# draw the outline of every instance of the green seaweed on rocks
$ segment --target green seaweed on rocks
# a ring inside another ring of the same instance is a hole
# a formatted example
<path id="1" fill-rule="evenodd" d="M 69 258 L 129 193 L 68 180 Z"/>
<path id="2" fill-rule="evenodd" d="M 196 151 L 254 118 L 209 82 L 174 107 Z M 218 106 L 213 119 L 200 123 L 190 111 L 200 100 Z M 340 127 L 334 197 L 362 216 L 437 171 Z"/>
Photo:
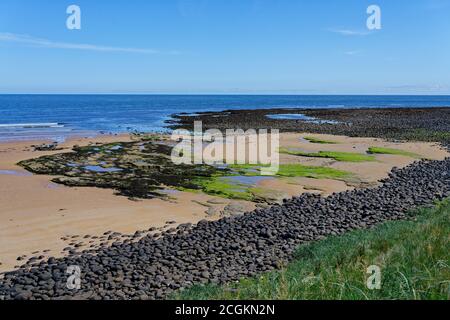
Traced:
<path id="1" fill-rule="evenodd" d="M 376 160 L 374 156 L 365 154 L 346 152 L 322 151 L 311 153 L 293 150 L 285 148 L 280 148 L 279 152 L 283 154 L 287 154 L 296 156 L 322 158 L 329 158 L 333 159 L 337 161 L 348 162 L 368 162 Z"/>
<path id="2" fill-rule="evenodd" d="M 194 182 L 199 178 L 209 178 L 215 175 L 225 175 L 228 170 L 205 165 L 174 164 L 171 159 L 172 146 L 152 141 L 134 141 L 109 144 L 74 147 L 72 152 L 45 156 L 20 162 L 19 165 L 33 173 L 58 176 L 51 181 L 69 186 L 107 188 L 116 190 L 118 194 L 132 198 L 168 198 L 162 191 L 167 188 L 183 188 L 199 190 L 202 186 Z"/>
<path id="3" fill-rule="evenodd" d="M 320 166 L 309 166 L 296 163 L 291 164 L 280 164 L 276 176 L 283 177 L 303 177 L 321 179 L 350 180 L 354 178 L 353 174 L 349 172 L 332 168 Z M 260 169 L 263 167 L 267 167 L 267 165 L 257 165 L 245 164 L 243 165 L 231 165 L 230 169 L 238 170 L 240 174 L 251 176 L 252 175 L 260 175 Z"/>
<path id="4" fill-rule="evenodd" d="M 398 139 L 402 139 L 410 141 L 426 141 L 433 142 L 450 143 L 450 131 L 435 130 L 431 128 L 427 129 L 421 128 L 419 129 L 414 129 L 405 131 L 401 133 Z"/>
<path id="5" fill-rule="evenodd" d="M 212 177 L 205 179 L 197 179 L 195 183 L 201 186 L 202 191 L 208 194 L 213 195 L 217 195 L 226 198 L 233 199 L 237 199 L 251 201 L 253 200 L 253 196 L 248 185 L 241 184 L 237 183 L 233 183 L 232 181 L 224 179 L 221 177 Z"/>
<path id="6" fill-rule="evenodd" d="M 310 136 L 305 137 L 303 138 L 311 143 L 318 144 L 338 144 L 338 142 L 331 141 L 327 140 L 325 140 L 318 138 Z"/>
<path id="7" fill-rule="evenodd" d="M 75 187 L 96 187 L 116 190 L 117 194 L 126 196 L 132 199 L 148 199 L 155 198 L 168 199 L 168 194 L 163 192 L 168 188 L 189 191 L 201 191 L 207 194 L 220 196 L 225 198 L 261 202 L 263 197 L 269 194 L 257 188 L 257 182 L 264 177 L 259 170 L 266 165 L 233 165 L 223 168 L 201 164 L 192 165 L 186 164 L 174 164 L 171 159 L 172 146 L 162 141 L 144 140 L 104 144 L 97 144 L 73 148 L 73 152 L 49 155 L 20 162 L 19 165 L 31 172 L 37 174 L 54 175 L 53 182 Z M 326 167 L 305 166 L 300 164 L 281 164 L 275 177 L 307 177 L 321 179 L 351 180 L 353 178 L 350 173 Z M 274 198 L 268 200 L 274 203 Z"/>
<path id="8" fill-rule="evenodd" d="M 273 177 L 255 176 L 252 175 L 248 176 L 228 176 L 214 177 L 207 179 L 203 179 L 197 183 L 201 185 L 202 191 L 211 195 L 215 195 L 230 199 L 252 201 L 252 202 L 273 204 L 282 202 L 282 200 L 289 197 L 286 193 L 261 187 L 256 186 L 258 180 L 270 179 Z M 254 181 L 252 181 L 254 177 L 258 178 Z M 249 178 L 250 181 L 245 181 Z"/>
<path id="9" fill-rule="evenodd" d="M 284 177 L 305 177 L 319 179 L 349 180 L 354 176 L 349 172 L 345 171 L 327 167 L 313 166 L 307 166 L 299 164 L 281 164 L 277 175 Z"/>
<path id="10" fill-rule="evenodd" d="M 406 157 L 418 158 L 418 159 L 422 158 L 422 156 L 418 154 L 398 149 L 389 148 L 381 147 L 371 147 L 368 149 L 368 153 L 373 154 L 380 154 L 395 155 L 408 156 Z"/>

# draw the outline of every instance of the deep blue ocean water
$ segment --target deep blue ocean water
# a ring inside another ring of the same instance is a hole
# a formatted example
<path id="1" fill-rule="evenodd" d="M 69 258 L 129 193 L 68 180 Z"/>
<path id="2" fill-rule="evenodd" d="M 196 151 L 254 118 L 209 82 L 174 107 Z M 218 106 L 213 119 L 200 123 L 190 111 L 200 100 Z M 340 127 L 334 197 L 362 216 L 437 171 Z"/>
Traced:
<path id="1" fill-rule="evenodd" d="M 284 108 L 352 108 L 371 107 L 375 108 L 392 107 L 432 107 L 441 106 L 450 107 L 450 96 L 333 96 L 257 95 L 0 95 L 0 140 L 47 138 L 55 140 L 61 140 L 71 135 L 92 135 L 101 131 L 119 133 L 137 130 L 147 132 L 164 130 L 164 121 L 170 118 L 170 114 L 183 112 L 192 113 L 203 111 L 217 111 L 229 109 Z"/>

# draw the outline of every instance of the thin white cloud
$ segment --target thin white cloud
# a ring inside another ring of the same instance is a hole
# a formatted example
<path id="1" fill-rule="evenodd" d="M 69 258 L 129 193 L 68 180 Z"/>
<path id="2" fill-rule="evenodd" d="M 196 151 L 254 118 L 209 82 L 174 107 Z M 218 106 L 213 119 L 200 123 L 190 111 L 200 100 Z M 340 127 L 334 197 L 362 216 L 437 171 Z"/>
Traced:
<path id="1" fill-rule="evenodd" d="M 344 52 L 345 55 L 354 56 L 359 54 L 362 52 L 359 50 L 352 50 Z"/>
<path id="2" fill-rule="evenodd" d="M 346 36 L 365 36 L 370 34 L 370 32 L 366 31 L 357 30 L 343 29 L 331 29 L 328 31 L 335 33 Z"/>
<path id="3" fill-rule="evenodd" d="M 51 41 L 51 40 L 24 35 L 9 33 L 0 32 L 0 41 L 5 42 L 12 42 L 30 45 L 39 47 L 61 49 L 84 50 L 90 51 L 109 52 L 136 53 L 139 54 L 156 54 L 160 53 L 164 54 L 180 54 L 176 51 L 162 52 L 152 49 L 135 48 L 123 47 L 105 46 L 88 44 L 60 42 Z"/>

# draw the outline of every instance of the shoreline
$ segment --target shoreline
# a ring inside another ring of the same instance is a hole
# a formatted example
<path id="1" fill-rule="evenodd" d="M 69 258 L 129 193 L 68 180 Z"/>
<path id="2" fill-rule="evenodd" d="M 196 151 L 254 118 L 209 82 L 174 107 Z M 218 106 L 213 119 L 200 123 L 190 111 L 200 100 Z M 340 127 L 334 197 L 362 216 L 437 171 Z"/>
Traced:
<path id="1" fill-rule="evenodd" d="M 115 195 L 113 190 L 90 187 L 68 187 L 49 184 L 54 176 L 42 175 L 0 175 L 0 198 L 0 226 L 1 259 L 0 271 L 6 271 L 0 278 L 0 299 L 61 298 L 91 299 L 102 298 L 162 299 L 175 290 L 200 283 L 225 283 L 279 268 L 289 261 L 297 245 L 305 242 L 318 240 L 330 235 L 339 235 L 354 229 L 364 229 L 388 220 L 406 219 L 408 210 L 421 205 L 427 205 L 450 195 L 449 154 L 444 140 L 430 143 L 318 133 L 313 130 L 281 133 L 281 147 L 301 149 L 303 155 L 281 154 L 282 162 L 347 170 L 357 175 L 360 182 L 352 186 L 344 181 L 298 178 L 291 180 L 263 181 L 269 189 L 289 192 L 281 204 L 265 208 L 249 207 L 234 216 L 205 216 L 205 203 L 211 200 L 223 202 L 223 198 L 202 193 L 179 192 L 174 202 L 157 199 L 140 199 L 134 202 L 125 197 Z M 100 140 L 90 139 L 72 140 L 60 145 L 67 149 L 56 151 L 32 152 L 28 142 L 0 144 L 0 170 L 25 171 L 16 165 L 17 161 L 70 151 L 74 144 L 107 143 L 131 140 L 130 136 L 103 136 Z M 372 154 L 374 161 L 348 162 L 306 155 L 319 153 L 324 150 L 331 153 L 366 154 L 369 147 L 386 148 L 403 152 L 398 154 Z M 70 292 L 65 287 L 62 267 L 69 264 L 81 266 L 86 277 L 81 292 Z M 50 289 L 30 278 L 50 274 Z M 116 282 L 122 290 L 110 289 L 101 289 Z M 290 120 L 282 124 L 304 125 L 296 120 Z M 24 286 L 19 283 L 24 280 L 33 282 L 32 286 Z M 435 160 L 421 160 L 410 155 L 418 155 Z M 324 125 L 329 130 L 343 125 Z M 107 280 L 99 279 L 98 273 L 107 275 Z M 133 281 L 135 272 L 139 273 L 139 280 Z M 113 260 L 118 256 L 122 257 L 120 261 Z M 310 186 L 320 181 L 321 185 Z"/>
<path id="2" fill-rule="evenodd" d="M 38 145 L 49 141 L 27 141 L 0 143 L 0 170 L 10 171 L 14 174 L 0 174 L 0 272 L 11 271 L 33 256 L 64 256 L 69 253 L 63 250 L 73 242 L 71 238 L 75 236 L 82 238 L 86 235 L 98 237 L 93 244 L 98 245 L 107 242 L 109 245 L 118 239 L 102 239 L 104 233 L 109 231 L 125 235 L 152 228 L 168 230 L 167 221 L 176 221 L 176 225 L 186 223 L 193 223 L 205 218 L 205 208 L 202 204 L 216 197 L 186 193 L 178 194 L 176 201 L 165 201 L 157 199 L 132 201 L 122 196 L 115 195 L 113 190 L 90 187 L 73 188 L 51 182 L 54 177 L 45 175 L 34 175 L 16 165 L 17 162 L 39 156 L 70 152 L 73 145 L 87 145 L 91 143 L 106 143 L 131 140 L 129 135 L 113 136 L 102 135 L 96 138 L 72 138 L 59 145 L 65 150 L 39 152 L 31 150 L 31 145 Z M 86 249 L 92 245 L 89 238 L 81 248 Z M 246 204 L 246 210 L 255 208 Z M 24 256 L 22 261 L 15 258 Z"/>
<path id="3" fill-rule="evenodd" d="M 164 232 L 162 236 L 147 236 L 135 243 L 125 241 L 97 250 L 95 256 L 88 252 L 57 259 L 51 258 L 45 263 L 6 273 L 4 278 L 0 280 L 0 299 L 140 299 L 163 299 L 176 290 L 203 283 L 223 284 L 279 268 L 292 259 L 292 255 L 299 244 L 322 239 L 328 236 L 337 236 L 356 229 L 366 229 L 386 221 L 408 219 L 407 211 L 419 206 L 427 205 L 450 196 L 450 157 L 442 161 L 421 161 L 402 169 L 393 170 L 389 179 L 385 179 L 382 186 L 376 188 L 337 193 L 327 198 L 312 194 L 306 194 L 287 201 L 282 205 L 263 210 L 256 210 L 245 215 L 208 222 L 202 219 L 196 226 L 187 225 L 178 227 L 175 234 L 171 231 Z M 78 265 L 83 271 L 82 288 L 77 291 L 67 290 L 64 270 L 69 265 Z M 36 279 L 45 279 L 38 283 Z"/>
<path id="4" fill-rule="evenodd" d="M 240 213 L 255 209 L 255 204 L 247 201 L 227 200 L 217 196 L 201 193 L 179 192 L 172 194 L 173 200 L 169 201 L 158 199 L 139 199 L 133 202 L 125 197 L 116 195 L 113 190 L 93 187 L 68 187 L 52 182 L 53 176 L 32 174 L 17 165 L 18 161 L 49 155 L 71 152 L 71 148 L 75 145 L 83 146 L 97 143 L 128 142 L 132 140 L 130 135 L 102 135 L 95 138 L 72 138 L 58 145 L 64 150 L 50 151 L 32 151 L 31 145 L 38 145 L 49 141 L 12 142 L 0 143 L 0 170 L 8 170 L 17 174 L 0 174 L 0 230 L 0 272 L 11 271 L 32 257 L 61 257 L 71 253 L 67 248 L 77 246 L 77 250 L 97 249 L 109 245 L 118 240 L 131 239 L 137 240 L 146 235 L 149 229 L 156 228 L 151 233 L 161 232 L 181 224 L 194 223 L 204 219 L 215 220 L 220 218 L 219 212 L 230 204 L 241 206 Z M 351 171 L 373 185 L 386 177 L 391 168 L 406 166 L 416 160 L 408 157 L 379 155 L 377 162 L 357 163 L 338 162 L 326 159 L 304 159 L 299 162 L 309 165 L 321 166 L 325 165 L 335 169 Z M 326 195 L 355 188 L 342 181 L 323 179 L 297 178 L 285 182 L 279 179 L 260 181 L 259 187 L 278 191 L 284 199 L 307 193 L 318 193 Z M 341 152 L 363 152 L 369 145 L 390 146 L 398 146 L 378 139 L 357 138 L 329 135 L 316 135 L 317 138 L 339 142 L 326 148 Z M 301 137 L 309 134 L 292 134 L 282 133 L 281 138 L 282 146 L 299 145 L 313 152 L 323 149 L 323 145 L 308 143 Z M 411 143 L 400 146 L 407 150 L 432 155 L 437 152 L 434 159 L 443 159 L 449 154 L 430 144 L 415 144 Z M 296 156 L 282 155 L 282 162 L 295 162 L 299 161 Z M 131 237 L 137 232 L 142 232 L 141 237 Z M 104 234 L 108 232 L 116 234 L 114 238 Z M 169 221 L 177 223 L 168 225 Z"/>

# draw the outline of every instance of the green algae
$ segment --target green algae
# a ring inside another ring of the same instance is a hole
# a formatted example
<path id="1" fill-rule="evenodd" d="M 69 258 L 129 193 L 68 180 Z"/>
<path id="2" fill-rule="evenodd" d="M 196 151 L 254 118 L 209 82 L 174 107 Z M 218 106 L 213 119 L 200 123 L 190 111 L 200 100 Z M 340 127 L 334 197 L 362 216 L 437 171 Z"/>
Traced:
<path id="1" fill-rule="evenodd" d="M 364 154 L 358 153 L 344 152 L 326 151 L 322 151 L 310 153 L 306 152 L 298 151 L 285 148 L 280 148 L 279 152 L 283 154 L 287 154 L 292 155 L 305 157 L 324 158 L 328 158 L 343 162 L 365 162 L 376 161 L 375 157 L 371 155 Z"/>
<path id="2" fill-rule="evenodd" d="M 398 149 L 389 148 L 381 147 L 371 147 L 368 149 L 368 153 L 373 154 L 380 154 L 395 155 L 408 156 L 406 157 L 418 158 L 418 159 L 422 158 L 422 156 L 418 154 Z"/>
<path id="3" fill-rule="evenodd" d="M 277 171 L 276 176 L 283 177 L 305 177 L 319 179 L 349 180 L 353 178 L 352 173 L 345 171 L 327 167 L 319 166 L 308 166 L 300 164 L 280 164 L 278 172 Z M 229 168 L 238 170 L 240 174 L 247 175 L 260 175 L 260 169 L 264 167 L 268 167 L 268 165 L 233 165 Z"/>
<path id="4" fill-rule="evenodd" d="M 182 188 L 200 190 L 202 186 L 193 182 L 199 178 L 208 178 L 218 175 L 225 175 L 227 170 L 205 165 L 174 164 L 170 157 L 173 148 L 168 145 L 151 141 L 136 141 L 131 142 L 79 147 L 74 147 L 73 152 L 51 155 L 23 161 L 18 164 L 34 174 L 43 174 L 57 176 L 51 181 L 69 186 L 106 188 L 116 190 L 118 194 L 132 198 L 167 198 L 167 195 L 161 192 L 166 188 Z M 93 166 L 106 169 L 99 172 L 88 170 L 89 166 Z M 105 168 L 117 168 L 112 173 Z"/>
<path id="5" fill-rule="evenodd" d="M 240 184 L 225 180 L 220 177 L 213 177 L 208 179 L 201 179 L 196 181 L 201 188 L 202 191 L 208 194 L 213 195 L 217 195 L 225 198 L 232 199 L 237 199 L 251 201 L 253 200 L 253 196 L 250 189 L 248 185 Z"/>
<path id="6" fill-rule="evenodd" d="M 308 136 L 303 138 L 311 143 L 318 144 L 338 144 L 338 142 L 331 141 L 325 140 L 319 138 Z"/>
<path id="7" fill-rule="evenodd" d="M 307 166 L 299 164 L 286 164 L 282 165 L 281 164 L 277 176 L 288 177 L 305 177 L 319 179 L 326 179 L 343 180 L 350 179 L 353 175 L 350 173 L 345 171 L 327 167 L 313 166 Z"/>
<path id="8" fill-rule="evenodd" d="M 347 172 L 325 167 L 306 166 L 299 164 L 281 164 L 278 171 L 273 178 L 261 176 L 261 169 L 270 165 L 262 165 L 240 164 L 221 168 L 207 165 L 174 164 L 171 159 L 172 147 L 163 141 L 138 140 L 138 141 L 91 145 L 82 147 L 78 146 L 74 147 L 72 152 L 44 156 L 19 162 L 19 165 L 34 174 L 54 175 L 53 182 L 75 187 L 97 187 L 115 190 L 118 195 L 126 196 L 132 199 L 143 199 L 156 198 L 167 199 L 168 195 L 163 192 L 166 188 L 195 192 L 200 192 L 225 198 L 261 202 L 264 198 L 271 202 L 275 201 L 283 195 L 272 195 L 265 189 L 257 187 L 258 179 L 271 179 L 278 177 L 306 177 L 320 179 L 350 180 L 353 176 Z"/>

